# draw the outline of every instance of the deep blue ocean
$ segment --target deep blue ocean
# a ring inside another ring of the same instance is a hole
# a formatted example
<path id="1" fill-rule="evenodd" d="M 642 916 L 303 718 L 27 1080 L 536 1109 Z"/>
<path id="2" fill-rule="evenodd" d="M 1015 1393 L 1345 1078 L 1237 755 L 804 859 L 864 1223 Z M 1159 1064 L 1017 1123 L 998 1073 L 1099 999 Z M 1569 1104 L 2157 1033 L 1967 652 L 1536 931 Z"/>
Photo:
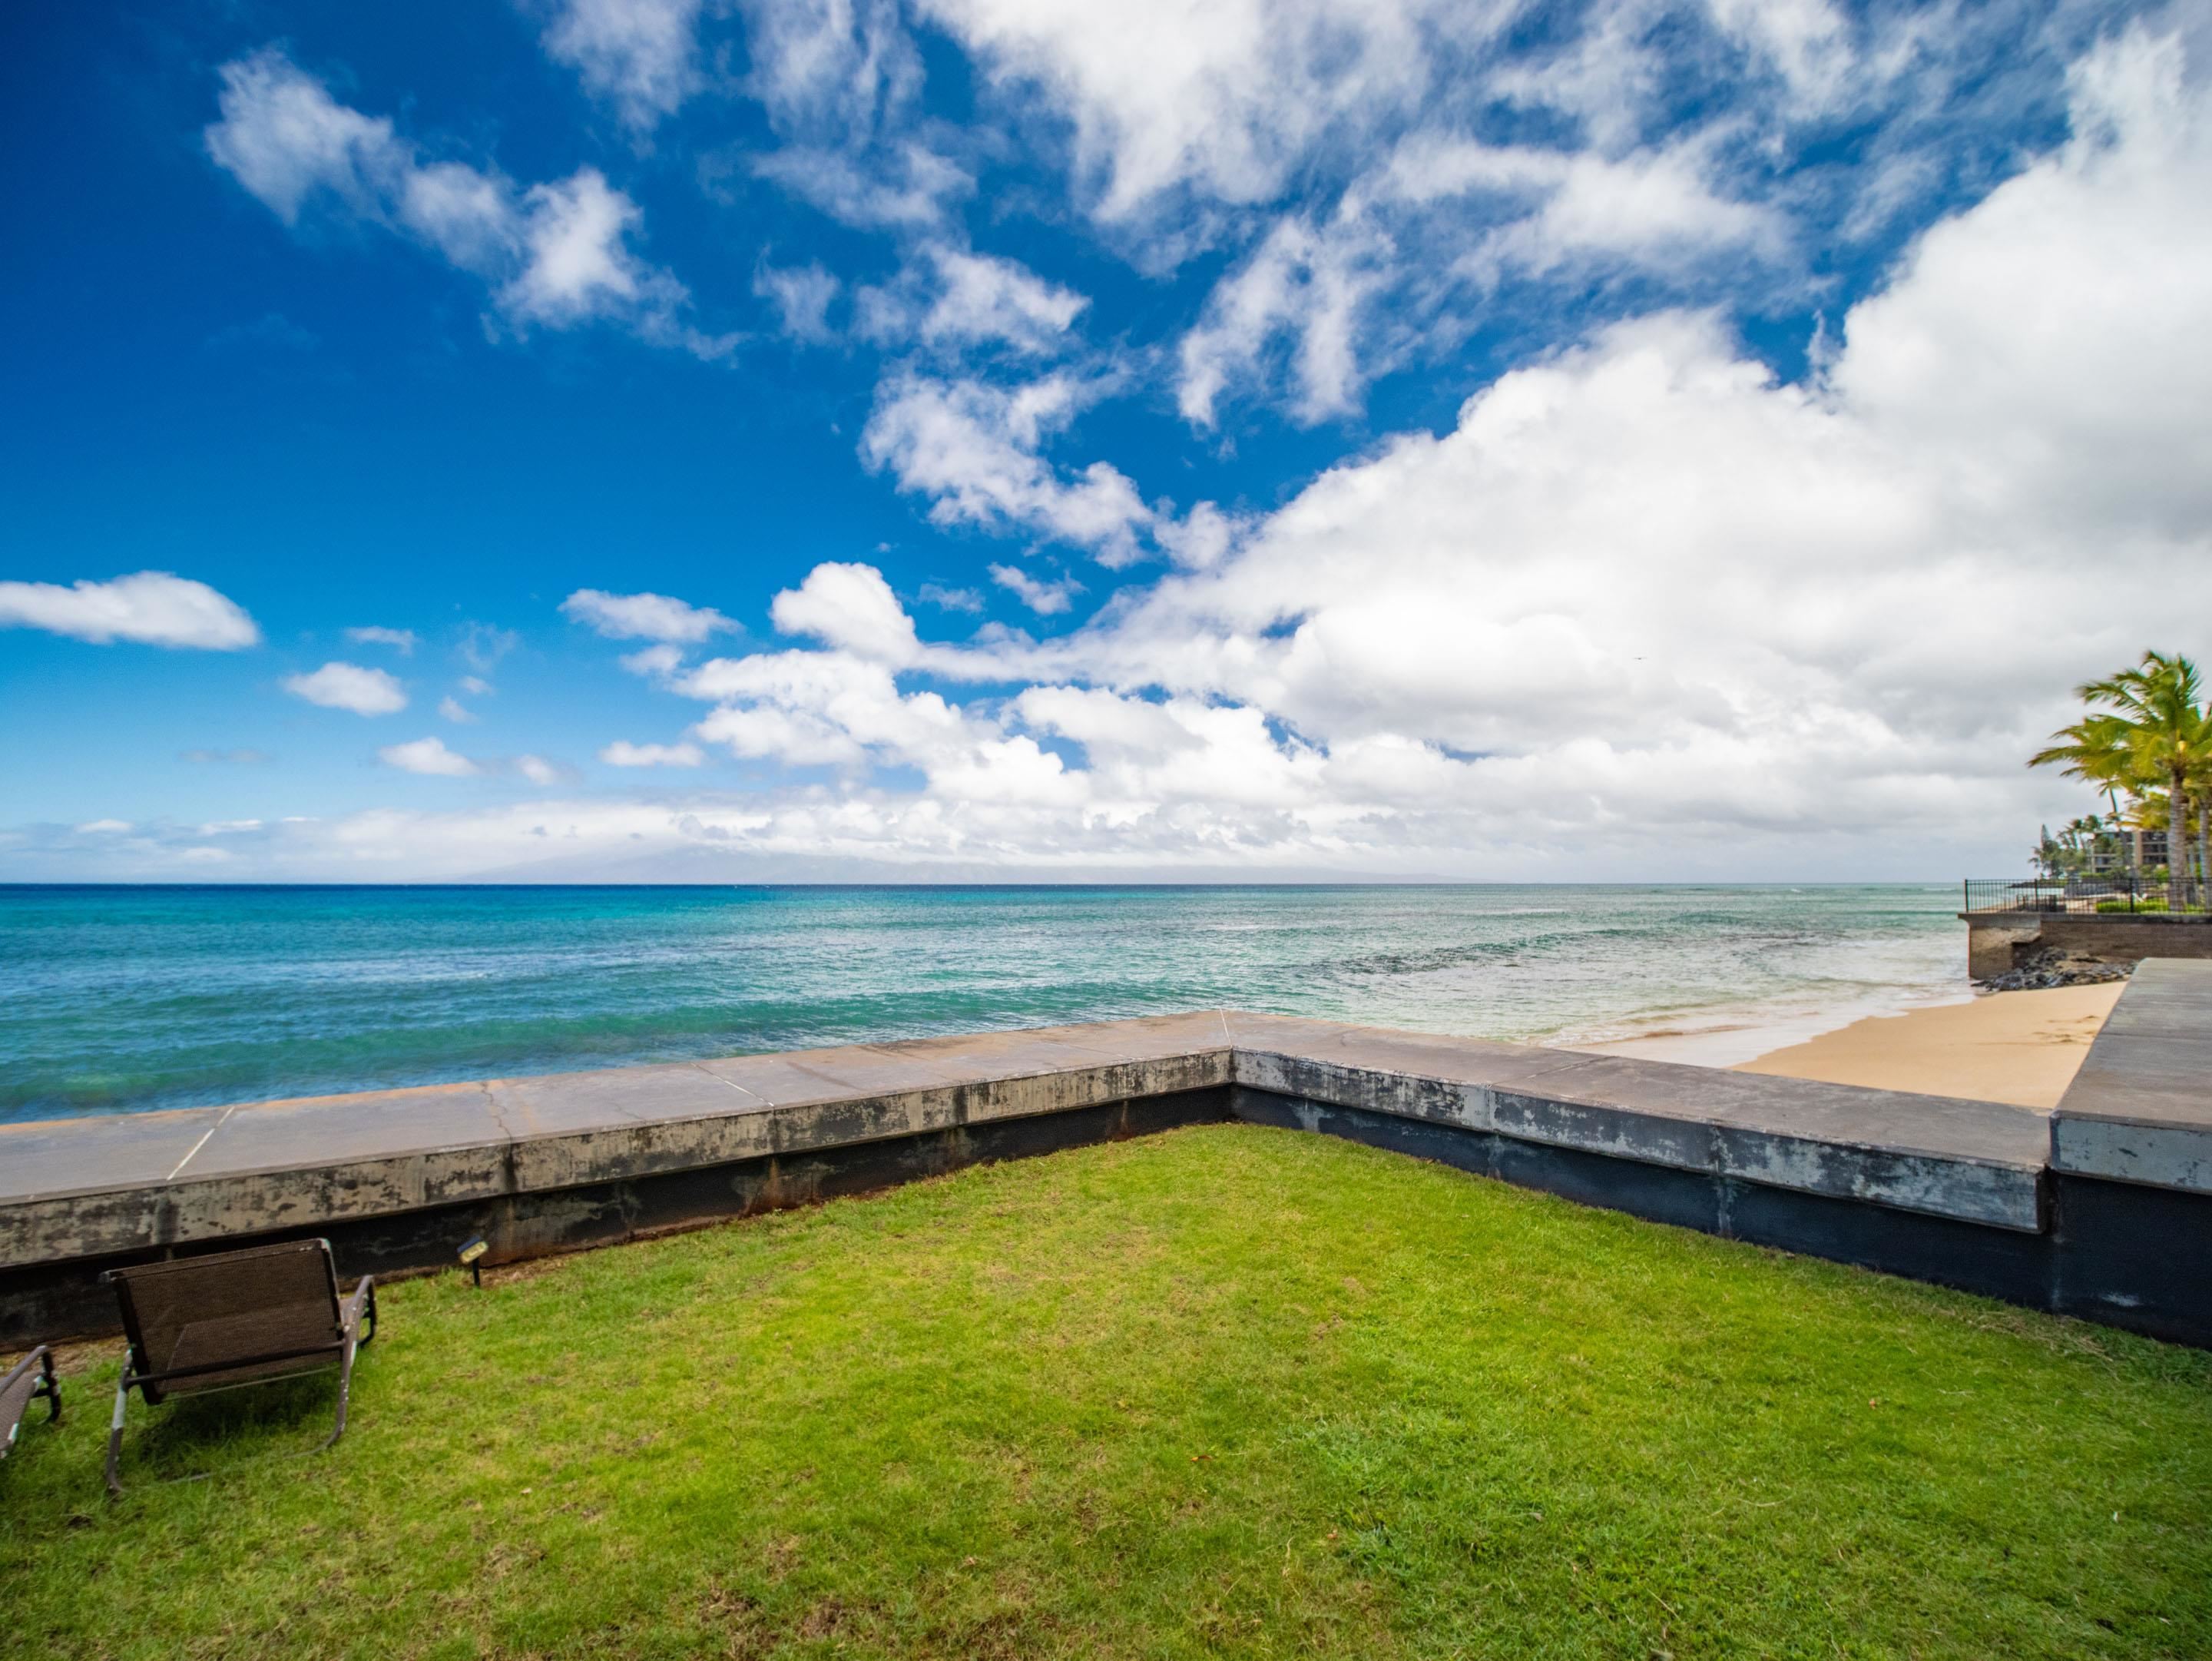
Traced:
<path id="1" fill-rule="evenodd" d="M 322 888 L 0 886 L 0 1120 L 167 1108 L 1227 1006 L 1484 1037 L 1573 1043 L 1669 1031 L 1785 1034 L 1966 989 L 1955 890 L 1948 885 L 1613 887 L 1486 885 L 1316 887 Z"/>

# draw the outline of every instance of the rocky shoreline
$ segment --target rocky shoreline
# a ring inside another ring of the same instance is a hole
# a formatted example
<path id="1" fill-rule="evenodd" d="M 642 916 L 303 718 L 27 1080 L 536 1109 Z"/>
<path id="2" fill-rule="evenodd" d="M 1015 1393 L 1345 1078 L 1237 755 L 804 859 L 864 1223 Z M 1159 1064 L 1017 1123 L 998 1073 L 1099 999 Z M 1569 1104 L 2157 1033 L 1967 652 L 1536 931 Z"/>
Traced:
<path id="1" fill-rule="evenodd" d="M 1978 991 L 2000 992 L 2039 989 L 2125 981 L 2134 972 L 2133 962 L 2118 962 L 2077 957 L 2057 948 L 2045 948 L 2017 961 L 2010 971 L 1973 982 Z"/>

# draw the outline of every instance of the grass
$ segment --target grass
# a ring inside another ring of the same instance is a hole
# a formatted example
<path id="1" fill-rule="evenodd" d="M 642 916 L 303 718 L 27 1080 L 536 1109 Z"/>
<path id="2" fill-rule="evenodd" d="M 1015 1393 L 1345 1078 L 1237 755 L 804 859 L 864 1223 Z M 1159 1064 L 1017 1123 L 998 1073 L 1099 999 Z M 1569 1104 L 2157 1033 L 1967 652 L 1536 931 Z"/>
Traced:
<path id="1" fill-rule="evenodd" d="M 1317 1136 L 1224 1125 L 968 1172 L 869 1198 L 520 1268 L 473 1292 L 458 1274 L 392 1285 L 356 1380 L 355 1427 L 335 1453 L 296 1458 L 326 1421 L 326 1384 L 134 1411 L 125 1500 L 105 1503 L 98 1475 L 112 1360 L 80 1361 L 58 1433 L 34 1423 L 0 1474 L 0 1625 L 20 1653 L 94 1657 L 1433 1655 L 2179 1656 L 2212 1653 L 2212 1357 L 1918 1286 L 1655 1226 Z"/>

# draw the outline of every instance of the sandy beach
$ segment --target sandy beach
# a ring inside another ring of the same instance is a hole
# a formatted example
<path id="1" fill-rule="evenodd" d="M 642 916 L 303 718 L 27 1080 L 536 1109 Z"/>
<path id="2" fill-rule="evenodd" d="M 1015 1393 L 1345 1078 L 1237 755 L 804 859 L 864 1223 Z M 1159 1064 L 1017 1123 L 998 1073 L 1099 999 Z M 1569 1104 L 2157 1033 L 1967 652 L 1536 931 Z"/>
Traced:
<path id="1" fill-rule="evenodd" d="M 2115 983 L 1993 994 L 1961 1003 L 1936 1006 L 1868 1019 L 1738 1064 L 1735 1070 L 2041 1107 L 2056 1105 L 2125 984 Z"/>

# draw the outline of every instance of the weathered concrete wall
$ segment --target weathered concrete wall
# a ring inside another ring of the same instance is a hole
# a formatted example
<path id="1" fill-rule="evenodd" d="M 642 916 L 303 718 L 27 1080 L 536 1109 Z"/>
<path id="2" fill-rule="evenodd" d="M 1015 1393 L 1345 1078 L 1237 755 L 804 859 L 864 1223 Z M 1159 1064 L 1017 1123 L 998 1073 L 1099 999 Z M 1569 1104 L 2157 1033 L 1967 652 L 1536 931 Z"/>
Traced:
<path id="1" fill-rule="evenodd" d="M 1990 979 L 2011 970 L 2026 954 L 2048 948 L 2092 960 L 2131 963 L 2150 957 L 2212 959 L 2212 922 L 2200 916 L 2154 913 L 2118 916 L 2057 914 L 1961 913 L 1968 926 L 1968 974 L 1974 979 Z"/>
<path id="2" fill-rule="evenodd" d="M 2023 955 L 2040 948 L 2040 925 L 1999 927 L 1969 921 L 1967 973 L 1974 980 L 1990 980 L 2012 970 Z"/>
<path id="3" fill-rule="evenodd" d="M 2051 1118 L 2051 1167 L 2054 1174 L 2060 1259 L 2056 1307 L 2198 1344 L 2212 1345 L 2212 964 L 2154 958 L 2141 964 Z"/>
<path id="4" fill-rule="evenodd" d="M 0 1126 L 0 1342 L 79 1331 L 111 1319 L 94 1277 L 110 1264 L 306 1233 L 331 1237 L 347 1274 L 439 1265 L 472 1233 L 492 1240 L 495 1261 L 574 1248 L 887 1184 L 958 1166 L 1227 1116 L 1346 1135 L 1646 1217 L 2051 1306 L 2066 1304 L 2105 1319 L 2212 1342 L 2212 1283 L 2179 1294 L 2124 1233 L 2110 1173 L 2090 1152 L 2104 1120 L 2085 1112 L 2067 1146 L 2066 1187 L 2054 1188 L 2052 1122 L 2033 1110 L 1285 1018 L 1212 1011 L 1185 1016 L 216 1109 Z M 2149 1019 L 2212 1031 L 2212 972 L 2154 1009 L 2161 979 L 2138 976 Z M 2202 1190 L 2175 1181 L 2176 1217 L 2212 1217 L 2212 1154 Z"/>

